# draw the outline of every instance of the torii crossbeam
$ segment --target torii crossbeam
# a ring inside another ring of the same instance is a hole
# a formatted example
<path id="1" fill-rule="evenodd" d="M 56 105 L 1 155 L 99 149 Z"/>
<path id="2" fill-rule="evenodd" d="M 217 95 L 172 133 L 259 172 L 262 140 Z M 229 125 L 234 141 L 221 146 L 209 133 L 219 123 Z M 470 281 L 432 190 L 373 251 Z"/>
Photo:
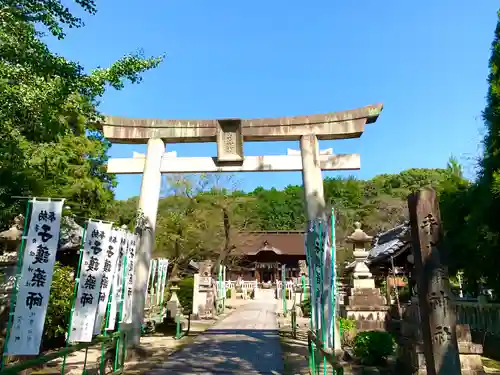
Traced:
<path id="1" fill-rule="evenodd" d="M 352 110 L 307 116 L 253 119 L 177 120 L 138 119 L 108 116 L 100 123 L 105 137 L 113 143 L 140 144 L 148 144 L 146 157 L 137 155 L 132 158 L 110 158 L 108 165 L 108 173 L 131 174 L 143 174 L 139 206 L 148 227 L 142 237 L 140 249 L 137 255 L 134 294 L 134 310 L 133 328 L 131 338 L 132 344 L 138 344 L 143 316 L 149 267 L 154 241 L 154 233 L 160 194 L 162 173 L 288 171 L 302 171 L 308 220 L 326 216 L 321 170 L 354 170 L 360 168 L 360 158 L 359 154 L 336 155 L 330 150 L 320 155 L 318 140 L 334 140 L 360 137 L 364 131 L 365 125 L 376 121 L 383 108 L 382 103 Z M 293 141 L 300 140 L 300 151 L 289 150 L 288 155 L 276 156 L 244 156 L 243 145 L 244 141 Z M 165 143 L 188 143 L 191 142 L 217 142 L 217 157 L 183 158 L 165 152 Z M 336 336 L 336 348 L 341 340 Z"/>

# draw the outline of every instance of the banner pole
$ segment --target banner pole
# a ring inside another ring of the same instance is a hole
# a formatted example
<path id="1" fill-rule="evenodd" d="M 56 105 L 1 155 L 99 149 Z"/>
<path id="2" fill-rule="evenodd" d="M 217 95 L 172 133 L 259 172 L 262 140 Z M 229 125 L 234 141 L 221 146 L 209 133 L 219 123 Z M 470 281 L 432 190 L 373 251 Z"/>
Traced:
<path id="1" fill-rule="evenodd" d="M 110 292 L 108 298 L 106 315 L 105 316 L 105 322 L 103 332 L 103 336 L 105 337 L 107 336 L 107 332 L 106 327 L 108 326 L 109 322 L 110 313 L 112 300 L 112 294 L 113 289 L 111 286 Z M 101 348 L 101 361 L 100 366 L 101 370 L 101 374 L 105 374 L 104 368 L 105 362 L 105 344 L 103 341 Z"/>
<path id="2" fill-rule="evenodd" d="M 335 344 L 336 326 L 338 316 L 337 303 L 337 299 L 336 260 L 336 217 L 335 208 L 332 208 L 331 215 L 331 249 L 332 259 L 331 263 L 332 271 L 332 285 L 331 289 L 332 293 L 331 299 L 332 307 L 332 312 L 333 316 L 331 330 L 331 347 L 335 350 L 340 348 L 335 348 L 336 342 Z"/>
<path id="3" fill-rule="evenodd" d="M 120 331 L 121 329 L 121 324 L 123 312 L 123 308 L 125 291 L 126 282 L 127 266 L 127 251 L 125 251 L 124 256 L 123 271 L 122 286 L 121 297 L 119 307 L 118 315 L 117 330 Z M 125 357 L 126 345 L 126 338 L 124 334 L 124 341 L 122 344 L 121 341 L 122 341 L 120 335 L 117 339 L 116 350 L 115 362 L 114 366 L 115 372 L 118 368 L 119 355 L 118 357 L 120 342 L 122 345 L 122 361 Z"/>
<path id="4" fill-rule="evenodd" d="M 23 230 L 21 240 L 16 267 L 16 273 L 10 303 L 8 323 L 2 357 L 0 361 L 0 370 L 4 369 L 5 354 L 8 350 L 8 342 L 10 338 L 10 332 L 12 328 L 13 319 L 15 305 L 17 294 L 18 285 L 23 262 L 24 251 L 26 243 L 26 239 L 28 228 L 28 217 L 30 213 L 31 204 L 31 200 L 28 200 L 26 207 Z M 33 198 L 34 201 L 37 198 Z"/>
<path id="5" fill-rule="evenodd" d="M 309 295 L 310 307 L 310 328 L 311 332 L 315 332 L 315 306 L 314 308 L 315 301 L 314 297 L 315 293 L 313 288 L 316 287 L 311 283 L 315 282 L 315 266 L 313 262 L 313 253 L 316 251 L 313 247 L 315 242 L 315 238 L 316 234 L 314 230 L 315 224 L 313 221 L 310 221 L 306 239 L 306 256 L 309 273 L 309 285 L 310 291 Z M 313 340 L 308 340 L 309 358 L 309 366 L 311 374 L 316 374 L 315 346 Z"/>
<path id="6" fill-rule="evenodd" d="M 321 239 L 320 244 L 321 248 L 320 269 L 320 283 L 321 287 L 320 298 L 320 304 L 321 310 L 320 309 L 321 328 L 321 337 L 323 349 L 326 349 L 327 345 L 325 341 L 326 341 L 326 329 L 325 308 L 326 300 L 325 302 L 324 279 L 324 260 L 325 244 L 327 243 L 326 238 L 324 234 L 329 235 L 326 231 L 328 227 L 326 222 L 322 220 L 320 233 Z M 327 375 L 327 365 L 326 356 L 323 356 L 323 371 L 324 375 Z"/>
<path id="7" fill-rule="evenodd" d="M 159 318 L 161 319 L 163 309 L 160 303 L 160 296 L 162 287 L 161 287 L 163 280 L 164 269 L 163 264 L 163 257 L 158 260 L 157 268 L 158 266 L 157 271 L 158 274 L 157 279 L 156 300 L 157 307 L 159 308 L 158 317 Z"/>
<path id="8" fill-rule="evenodd" d="M 84 246 L 87 227 L 88 222 L 87 221 L 83 229 L 81 242 L 80 247 L 80 251 L 75 280 L 75 283 L 73 293 L 73 298 L 70 313 L 67 333 L 66 336 L 66 349 L 69 345 L 69 339 L 72 327 L 73 320 L 73 316 L 75 309 L 75 304 L 77 296 L 80 279 L 81 269 L 81 265 L 83 257 L 84 250 Z M 67 359 L 67 355 L 64 355 L 61 371 L 61 375 L 64 375 L 65 368 Z"/>
<path id="9" fill-rule="evenodd" d="M 154 262 L 153 267 L 154 265 L 154 272 L 152 272 L 152 275 L 151 284 L 150 286 L 152 290 L 154 287 L 155 276 L 156 278 L 157 276 L 157 260 L 153 260 Z M 149 295 L 150 303 L 150 309 L 151 313 L 153 313 L 154 299 L 154 293 L 150 293 Z"/>

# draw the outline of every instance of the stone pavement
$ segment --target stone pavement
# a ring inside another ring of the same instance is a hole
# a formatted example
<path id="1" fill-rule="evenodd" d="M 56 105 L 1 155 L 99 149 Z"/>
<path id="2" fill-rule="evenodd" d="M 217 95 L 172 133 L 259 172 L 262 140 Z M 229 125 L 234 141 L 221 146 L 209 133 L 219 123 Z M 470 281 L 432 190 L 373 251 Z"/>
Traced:
<path id="1" fill-rule="evenodd" d="M 156 369 L 149 372 L 148 375 L 162 375 L 169 374 L 190 375 L 243 374 L 247 375 L 256 374 L 283 375 L 283 364 L 280 340 L 277 325 L 276 310 L 277 300 L 254 300 L 239 308 L 229 316 L 196 338 L 194 342 L 168 357 L 163 365 Z"/>

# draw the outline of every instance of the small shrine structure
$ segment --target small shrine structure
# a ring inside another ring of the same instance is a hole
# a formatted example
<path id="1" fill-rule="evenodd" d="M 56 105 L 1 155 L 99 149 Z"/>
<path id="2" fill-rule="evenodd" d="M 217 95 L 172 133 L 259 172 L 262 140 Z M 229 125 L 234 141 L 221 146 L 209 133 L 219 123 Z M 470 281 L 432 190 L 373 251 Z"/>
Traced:
<path id="1" fill-rule="evenodd" d="M 306 256 L 304 247 L 305 235 L 303 231 L 255 231 L 240 233 L 240 245 L 232 252 L 237 258 L 237 263 L 228 269 L 228 280 L 233 281 L 241 280 L 246 281 L 252 281 L 256 280 L 258 284 L 267 283 L 275 283 L 281 280 L 281 267 L 285 264 L 286 280 L 294 280 L 298 278 L 303 274 L 307 274 L 305 264 Z"/>

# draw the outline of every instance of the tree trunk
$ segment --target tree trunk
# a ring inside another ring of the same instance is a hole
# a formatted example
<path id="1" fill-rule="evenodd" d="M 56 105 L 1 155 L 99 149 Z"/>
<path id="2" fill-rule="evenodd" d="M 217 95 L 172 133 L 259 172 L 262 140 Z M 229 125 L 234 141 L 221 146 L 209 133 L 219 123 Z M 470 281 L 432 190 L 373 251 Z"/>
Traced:
<path id="1" fill-rule="evenodd" d="M 212 272 L 213 278 L 217 279 L 219 267 L 224 261 L 233 249 L 235 247 L 231 245 L 231 236 L 230 238 L 231 231 L 231 227 L 228 209 L 222 206 L 223 217 L 224 235 L 224 248 L 220 253 L 215 264 Z M 217 283 L 214 283 L 213 288 L 214 294 L 216 298 L 214 298 L 214 309 L 216 309 L 218 303 L 217 299 L 218 294 L 217 293 L 218 287 Z"/>

